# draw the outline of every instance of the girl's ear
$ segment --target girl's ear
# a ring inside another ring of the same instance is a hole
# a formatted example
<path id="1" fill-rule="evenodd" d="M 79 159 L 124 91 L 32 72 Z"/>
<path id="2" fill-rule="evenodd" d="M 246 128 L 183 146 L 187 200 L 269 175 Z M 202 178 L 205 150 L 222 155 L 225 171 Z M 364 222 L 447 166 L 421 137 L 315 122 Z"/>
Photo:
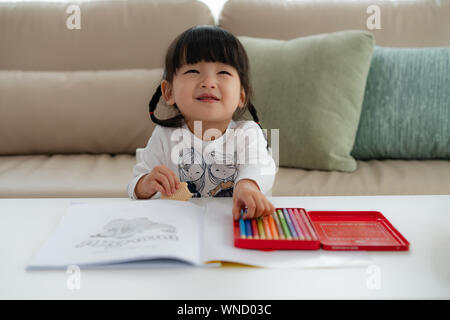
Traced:
<path id="1" fill-rule="evenodd" d="M 245 94 L 245 90 L 242 88 L 241 90 L 239 102 L 238 106 L 239 108 L 243 108 L 245 104 L 245 100 L 246 96 Z"/>
<path id="2" fill-rule="evenodd" d="M 166 103 L 166 104 L 171 105 L 173 105 L 175 102 L 173 98 L 172 92 L 172 88 L 170 84 L 167 80 L 163 80 L 161 83 L 161 90 L 162 96 Z"/>

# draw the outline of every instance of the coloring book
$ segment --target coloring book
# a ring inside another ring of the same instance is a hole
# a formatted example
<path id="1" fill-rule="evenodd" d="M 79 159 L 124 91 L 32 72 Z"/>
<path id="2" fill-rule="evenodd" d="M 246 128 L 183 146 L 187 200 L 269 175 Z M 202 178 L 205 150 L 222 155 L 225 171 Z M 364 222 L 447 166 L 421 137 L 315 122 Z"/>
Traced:
<path id="1" fill-rule="evenodd" d="M 53 233 L 35 254 L 27 267 L 27 270 L 60 269 L 75 265 L 81 268 L 135 268 L 195 266 L 208 267 L 220 266 L 222 261 L 261 267 L 320 267 L 367 266 L 371 262 L 366 252 L 281 251 L 268 251 L 235 248 L 233 242 L 232 199 L 212 199 L 205 203 L 190 201 L 182 201 L 155 199 L 151 200 L 131 200 L 120 202 L 71 203 Z"/>

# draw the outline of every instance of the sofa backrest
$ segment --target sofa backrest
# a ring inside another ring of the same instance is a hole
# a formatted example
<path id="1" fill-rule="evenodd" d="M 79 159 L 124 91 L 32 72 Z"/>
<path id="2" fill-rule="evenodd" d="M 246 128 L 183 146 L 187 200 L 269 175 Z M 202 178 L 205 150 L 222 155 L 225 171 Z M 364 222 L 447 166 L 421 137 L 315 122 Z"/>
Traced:
<path id="1" fill-rule="evenodd" d="M 277 0 L 228 0 L 224 5 L 219 18 L 219 25 L 237 36 L 247 36 L 279 39 L 286 40 L 309 35 L 332 32 L 350 29 L 366 30 L 374 33 L 377 46 L 398 47 L 429 47 L 450 46 L 450 1 L 442 0 L 398 0 L 394 1 L 380 0 L 307 0 L 281 1 Z M 379 26 L 375 23 L 379 21 Z"/>
<path id="2" fill-rule="evenodd" d="M 207 5 L 195 0 L 113 0 L 97 1 L 79 2 L 0 2 L 0 70 L 45 70 L 49 71 L 74 70 L 100 70 L 142 68 L 150 69 L 163 67 L 164 55 L 169 44 L 179 33 L 192 26 L 199 24 L 214 24 L 214 19 Z M 77 12 L 70 8 L 74 3 L 79 7 L 80 29 L 69 29 L 65 23 L 75 21 L 70 17 Z"/>
<path id="3" fill-rule="evenodd" d="M 40 153 L 134 153 L 136 149 L 145 145 L 155 126 L 148 116 L 148 103 L 161 79 L 165 52 L 170 42 L 181 32 L 194 25 L 214 24 L 214 17 L 206 4 L 197 0 L 112 0 L 69 2 L 17 2 L 12 0 L 0 3 L 0 155 Z M 266 0 L 230 0 L 224 5 L 218 24 L 238 36 L 242 35 L 283 39 L 348 29 L 367 29 L 366 22 L 370 14 L 366 12 L 369 5 L 377 5 L 381 10 L 381 30 L 368 30 L 374 33 L 377 46 L 450 46 L 450 1 L 401 0 L 397 3 L 383 0 L 306 0 L 296 1 Z M 75 14 L 80 13 L 80 29 L 70 29 L 66 24 L 75 21 L 69 17 Z M 156 115 L 163 118 L 172 112 L 158 106 Z"/>
<path id="4" fill-rule="evenodd" d="M 136 148 L 145 146 L 155 126 L 148 114 L 148 103 L 161 79 L 165 53 L 170 43 L 178 34 L 195 25 L 211 25 L 216 22 L 207 4 L 196 0 L 105 0 L 101 1 L 61 2 L 0 2 L 0 155 L 72 153 L 134 153 Z M 160 117 L 170 116 L 171 112 L 159 107 L 155 113 Z M 67 23 L 75 25 L 77 13 L 80 19 L 79 29 L 67 27 Z"/>

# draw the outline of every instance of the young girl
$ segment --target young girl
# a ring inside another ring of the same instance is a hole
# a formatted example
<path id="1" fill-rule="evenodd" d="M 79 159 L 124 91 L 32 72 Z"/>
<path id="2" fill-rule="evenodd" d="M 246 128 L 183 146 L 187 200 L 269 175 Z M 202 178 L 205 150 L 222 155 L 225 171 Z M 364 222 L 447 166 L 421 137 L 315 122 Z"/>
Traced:
<path id="1" fill-rule="evenodd" d="M 246 52 L 239 40 L 230 33 L 219 27 L 206 25 L 192 27 L 177 37 L 169 47 L 166 56 L 163 80 L 150 101 L 150 118 L 157 124 L 142 154 L 142 161 L 137 164 L 133 171 L 133 177 L 128 186 L 129 197 L 133 199 L 150 199 L 158 192 L 170 195 L 178 189 L 181 181 L 186 182 L 193 197 L 233 197 L 233 218 L 238 219 L 242 208 L 249 208 L 243 219 L 258 217 L 271 214 L 275 209 L 265 195 L 273 186 L 276 170 L 275 162 L 268 151 L 268 144 L 258 120 L 257 113 L 251 102 L 252 90 L 249 78 L 249 64 Z M 169 119 L 159 119 L 153 114 L 162 95 L 166 104 L 173 106 L 179 114 Z M 239 120 L 247 109 L 255 121 Z"/>

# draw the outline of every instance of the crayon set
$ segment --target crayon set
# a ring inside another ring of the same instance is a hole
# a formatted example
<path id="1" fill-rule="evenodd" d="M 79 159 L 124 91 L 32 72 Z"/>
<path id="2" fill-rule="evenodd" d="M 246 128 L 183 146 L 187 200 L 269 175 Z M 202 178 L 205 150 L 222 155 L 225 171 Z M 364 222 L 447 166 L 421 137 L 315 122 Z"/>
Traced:
<path id="1" fill-rule="evenodd" d="M 365 250 L 388 251 L 402 251 L 409 250 L 409 243 L 379 211 L 312 211 L 308 212 L 302 208 L 276 208 L 272 215 L 250 219 L 242 219 L 247 210 L 242 208 L 240 220 L 234 222 L 234 246 L 240 248 L 265 250 L 266 251 L 282 249 L 289 250 L 316 250 L 322 248 L 326 250 Z"/>
<path id="2" fill-rule="evenodd" d="M 238 222 L 235 222 L 235 247 L 272 250 L 275 249 L 295 249 L 312 250 L 320 248 L 320 243 L 315 231 L 308 218 L 304 209 L 300 208 L 278 208 L 270 215 L 252 219 L 243 219 L 243 215 L 246 213 L 246 209 L 241 209 L 241 216 Z M 239 238 L 236 238 L 237 233 Z"/>

